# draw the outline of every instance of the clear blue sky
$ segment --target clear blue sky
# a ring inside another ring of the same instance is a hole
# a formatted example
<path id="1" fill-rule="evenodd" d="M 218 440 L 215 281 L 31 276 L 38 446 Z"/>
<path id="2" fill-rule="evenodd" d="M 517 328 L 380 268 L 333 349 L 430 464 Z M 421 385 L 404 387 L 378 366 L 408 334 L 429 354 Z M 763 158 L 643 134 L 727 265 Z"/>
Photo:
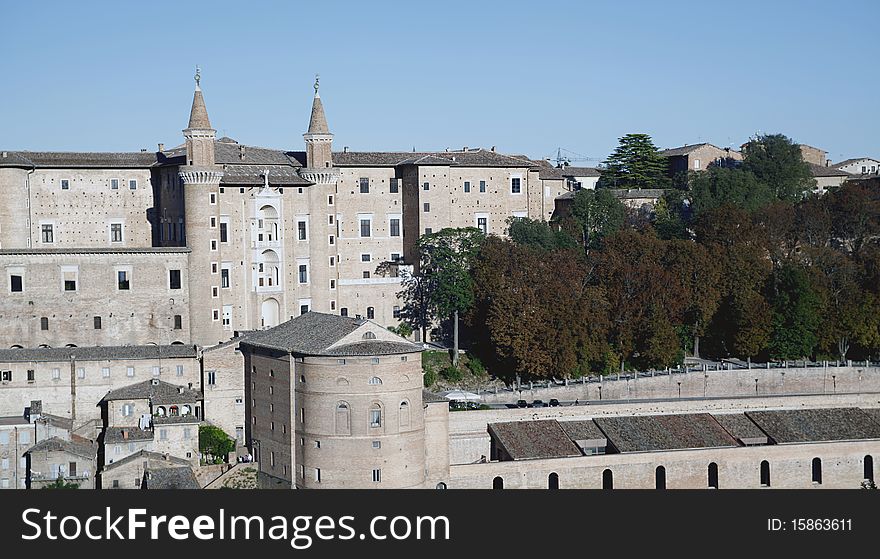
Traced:
<path id="1" fill-rule="evenodd" d="M 219 133 L 253 145 L 300 150 L 309 115 L 314 74 L 321 74 L 321 91 L 336 149 L 369 150 L 423 150 L 483 146 L 539 158 L 554 155 L 558 146 L 586 156 L 605 158 L 625 132 L 649 132 L 660 148 L 704 141 L 737 146 L 757 131 L 786 133 L 797 141 L 824 148 L 834 160 L 863 155 L 880 156 L 880 40 L 876 34 L 880 0 L 857 1 L 617 2 L 488 2 L 278 1 L 24 2 L 5 0 L 0 11 L 0 148 L 7 149 L 56 150 L 133 150 L 181 144 L 192 96 L 194 67 L 198 63 L 211 121 Z"/>

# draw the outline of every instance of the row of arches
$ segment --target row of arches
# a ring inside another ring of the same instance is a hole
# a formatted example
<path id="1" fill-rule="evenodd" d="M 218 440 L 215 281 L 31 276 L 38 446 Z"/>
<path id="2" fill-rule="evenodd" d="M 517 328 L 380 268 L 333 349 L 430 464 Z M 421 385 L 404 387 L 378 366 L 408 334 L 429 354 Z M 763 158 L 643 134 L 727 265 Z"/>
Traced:
<path id="1" fill-rule="evenodd" d="M 707 487 L 715 489 L 719 489 L 719 471 L 717 463 L 713 462 L 707 466 Z M 811 463 L 811 482 L 817 485 L 822 485 L 822 460 L 816 456 Z M 765 460 L 760 463 L 760 486 L 765 487 L 771 487 L 770 465 L 769 461 Z M 873 458 L 870 454 L 863 457 L 863 476 L 865 480 L 874 481 L 874 469 Z M 666 489 L 666 467 L 659 464 L 655 469 L 655 489 Z M 602 490 L 610 490 L 614 488 L 614 477 L 612 469 L 605 469 L 602 473 Z M 548 476 L 547 488 L 551 490 L 559 489 L 559 475 L 555 472 L 551 472 Z M 496 476 L 493 480 L 493 489 L 504 489 L 504 477 Z"/>

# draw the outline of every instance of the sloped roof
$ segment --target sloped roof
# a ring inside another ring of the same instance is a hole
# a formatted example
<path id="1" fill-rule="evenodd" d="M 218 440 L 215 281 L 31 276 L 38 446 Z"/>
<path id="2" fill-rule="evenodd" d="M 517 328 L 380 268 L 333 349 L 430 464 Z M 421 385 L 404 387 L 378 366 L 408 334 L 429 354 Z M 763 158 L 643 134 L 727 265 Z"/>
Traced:
<path id="1" fill-rule="evenodd" d="M 368 320 L 310 311 L 267 330 L 250 333 L 242 344 L 269 348 L 297 354 L 312 355 L 376 355 L 419 352 L 422 348 L 420 346 L 407 342 L 402 338 L 398 341 L 371 340 L 347 344 L 330 348 L 344 337 L 370 321 Z"/>
<path id="2" fill-rule="evenodd" d="M 753 422 L 744 413 L 737 413 L 733 414 L 712 414 L 715 420 L 734 437 L 745 444 L 766 444 L 768 439 L 766 434 Z"/>
<path id="3" fill-rule="evenodd" d="M 686 145 L 680 147 L 661 150 L 659 152 L 660 155 L 669 157 L 672 156 L 677 156 L 686 155 L 703 147 L 708 146 L 712 147 L 716 149 L 722 149 L 709 143 L 704 142 L 696 144 Z"/>
<path id="4" fill-rule="evenodd" d="M 488 425 L 488 430 L 513 460 L 558 458 L 580 456 L 581 452 L 568 436 L 556 420 L 536 420 L 499 423 L 492 423 Z"/>
<path id="5" fill-rule="evenodd" d="M 135 427 L 107 427 L 103 433 L 103 440 L 105 444 L 110 444 L 122 442 L 135 442 L 153 440 L 155 433 L 151 430 L 145 430 Z"/>
<path id="6" fill-rule="evenodd" d="M 147 469 L 145 473 L 143 485 L 145 489 L 201 489 L 201 485 L 199 484 L 191 467 L 189 466 L 182 466 L 178 467 L 174 467 L 155 469 Z"/>
<path id="7" fill-rule="evenodd" d="M 576 421 L 560 421 L 559 423 L 564 432 L 572 441 L 606 439 L 606 436 L 592 420 L 580 420 Z"/>
<path id="8" fill-rule="evenodd" d="M 358 152 L 346 151 L 333 153 L 334 166 L 394 166 L 410 164 L 421 165 L 443 165 L 473 167 L 540 167 L 533 161 L 519 158 L 480 148 L 475 149 L 437 152 Z"/>
<path id="9" fill-rule="evenodd" d="M 62 152 L 36 151 L 9 151 L 6 158 L 0 157 L 0 166 L 21 166 L 41 168 L 141 168 L 145 169 L 149 168 L 157 162 L 157 155 L 153 152 Z"/>
<path id="10" fill-rule="evenodd" d="M 311 111 L 308 134 L 329 134 L 329 128 L 327 123 L 323 105 L 317 90 L 316 90 Z"/>
<path id="11" fill-rule="evenodd" d="M 778 444 L 827 441 L 880 439 L 880 424 L 869 414 L 858 408 L 827 408 L 823 409 L 808 409 L 765 411 L 750 411 L 745 414 L 753 421 Z"/>
<path id="12" fill-rule="evenodd" d="M 838 168 L 849 165 L 850 164 L 859 162 L 863 160 L 877 161 L 879 160 L 869 157 L 859 157 L 857 158 L 853 158 L 838 162 L 831 165 L 831 167 Z"/>
<path id="13" fill-rule="evenodd" d="M 599 177 L 601 173 L 599 169 L 590 167 L 580 167 L 566 166 L 559 169 L 562 175 L 568 177 Z"/>
<path id="14" fill-rule="evenodd" d="M 202 399 L 201 393 L 183 386 L 175 385 L 156 379 L 152 379 L 129 385 L 109 392 L 102 398 L 102 402 L 107 401 L 133 399 L 148 399 L 154 404 L 171 404 L 196 402 Z"/>
<path id="15" fill-rule="evenodd" d="M 809 163 L 812 176 L 817 177 L 827 177 L 842 176 L 844 177 L 851 176 L 851 174 L 831 166 L 817 165 L 818 164 Z"/>
<path id="16" fill-rule="evenodd" d="M 423 403 L 435 403 L 444 402 L 448 403 L 450 401 L 438 394 L 431 392 L 427 390 L 423 389 L 422 394 Z"/>
<path id="17" fill-rule="evenodd" d="M 197 85 L 194 94 L 190 117 L 188 125 L 188 129 L 212 129 L 208 116 L 203 96 L 201 89 Z"/>
<path id="18" fill-rule="evenodd" d="M 297 186 L 307 186 L 313 184 L 300 176 L 297 170 L 299 166 L 287 165 L 241 165 L 235 164 L 226 166 L 221 182 L 222 185 L 251 185 L 255 186 L 264 185 L 264 173 L 269 170 L 269 185 L 274 186 L 282 186 L 286 185 Z"/>
<path id="19" fill-rule="evenodd" d="M 57 437 L 54 437 L 38 442 L 23 454 L 27 454 L 42 451 L 60 451 L 91 459 L 96 458 L 98 447 L 95 442 L 84 439 L 68 441 Z"/>
<path id="20" fill-rule="evenodd" d="M 620 453 L 702 448 L 729 447 L 739 446 L 736 440 L 708 413 L 662 415 L 621 417 L 604 417 L 593 419 Z"/>
<path id="21" fill-rule="evenodd" d="M 178 466 L 190 466 L 187 460 L 169 455 L 148 451 L 143 449 L 139 451 L 106 465 L 103 469 L 104 472 L 109 471 L 136 460 L 150 459 L 158 461 L 167 462 L 169 467 Z M 160 469 L 154 465 L 153 471 Z"/>
<path id="22" fill-rule="evenodd" d="M 0 362 L 44 362 L 67 361 L 73 359 L 80 361 L 133 360 L 187 358 L 196 358 L 198 353 L 195 346 L 178 344 L 174 345 L 103 346 L 39 348 L 0 349 Z"/>

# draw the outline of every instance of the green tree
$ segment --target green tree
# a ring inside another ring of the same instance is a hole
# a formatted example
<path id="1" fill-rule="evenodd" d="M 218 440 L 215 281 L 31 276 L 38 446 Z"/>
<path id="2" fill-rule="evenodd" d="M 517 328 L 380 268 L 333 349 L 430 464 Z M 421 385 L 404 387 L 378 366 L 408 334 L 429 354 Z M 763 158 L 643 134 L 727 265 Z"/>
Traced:
<path id="1" fill-rule="evenodd" d="M 659 238 L 667 240 L 672 239 L 691 239 L 691 234 L 688 228 L 690 215 L 689 203 L 685 199 L 685 193 L 679 190 L 668 190 L 658 201 L 654 208 L 654 215 L 653 226 Z"/>
<path id="2" fill-rule="evenodd" d="M 213 457 L 219 459 L 225 460 L 229 453 L 235 451 L 235 441 L 231 438 L 221 429 L 212 425 L 203 424 L 199 428 L 199 450 L 204 455 Z"/>
<path id="3" fill-rule="evenodd" d="M 572 207 L 572 215 L 580 232 L 580 243 L 587 252 L 598 245 L 602 238 L 622 228 L 626 217 L 626 210 L 622 203 L 607 190 L 601 189 L 596 190 L 582 189 L 576 192 Z"/>
<path id="4" fill-rule="evenodd" d="M 698 216 L 702 213 L 726 204 L 732 205 L 748 211 L 753 211 L 771 202 L 774 198 L 774 193 L 766 183 L 760 181 L 753 173 L 740 168 L 712 167 L 705 171 L 693 174 L 691 180 L 691 201 L 694 214 Z"/>
<path id="5" fill-rule="evenodd" d="M 809 164 L 803 161 L 800 147 L 783 134 L 762 135 L 744 145 L 742 170 L 754 174 L 758 181 L 768 186 L 777 199 L 787 201 L 800 201 L 816 186 Z"/>
<path id="6" fill-rule="evenodd" d="M 561 248 L 572 248 L 578 245 L 564 231 L 555 229 L 548 222 L 519 217 L 510 217 L 507 221 L 507 232 L 510 239 L 514 242 L 521 245 L 530 246 L 544 250 L 553 250 Z"/>
<path id="7" fill-rule="evenodd" d="M 65 482 L 63 476 L 59 476 L 56 480 L 49 484 L 43 486 L 42 489 L 79 489 L 80 484 L 69 482 Z"/>
<path id="8" fill-rule="evenodd" d="M 786 263 L 772 276 L 769 300 L 773 308 L 772 332 L 769 342 L 770 357 L 777 359 L 795 359 L 811 356 L 818 341 L 818 328 L 820 324 L 822 308 L 821 301 L 811 283 L 809 277 L 804 270 L 790 263 Z"/>
<path id="9" fill-rule="evenodd" d="M 472 262 L 485 237 L 481 230 L 474 228 L 445 228 L 438 232 L 421 236 L 417 244 L 419 260 L 417 273 L 404 276 L 402 283 L 404 288 L 400 295 L 405 303 L 405 316 L 416 318 L 410 323 L 422 329 L 424 335 L 432 319 L 436 317 L 451 318 L 453 322 L 453 365 L 457 367 L 459 343 L 459 315 L 467 311 L 473 305 L 474 297 L 471 270 Z"/>
<path id="10" fill-rule="evenodd" d="M 605 162 L 605 167 L 600 171 L 599 188 L 625 188 L 630 189 L 653 188 L 668 188 L 671 183 L 668 174 L 669 165 L 667 159 L 660 155 L 650 136 L 646 134 L 635 133 L 626 135 L 619 139 L 619 145 Z"/>

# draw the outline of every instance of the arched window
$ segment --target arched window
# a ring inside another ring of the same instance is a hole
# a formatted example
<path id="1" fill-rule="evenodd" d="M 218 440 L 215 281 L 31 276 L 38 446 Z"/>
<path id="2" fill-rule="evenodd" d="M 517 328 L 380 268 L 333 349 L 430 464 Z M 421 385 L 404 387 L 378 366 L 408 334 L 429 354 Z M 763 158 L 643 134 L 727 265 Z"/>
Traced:
<path id="1" fill-rule="evenodd" d="M 182 405 L 181 408 L 181 415 L 186 416 L 190 415 L 192 411 L 190 406 L 188 405 Z"/>
<path id="2" fill-rule="evenodd" d="M 165 417 L 166 413 L 166 411 L 165 407 L 161 406 L 160 406 L 156 408 L 156 415 L 159 417 Z"/>
<path id="3" fill-rule="evenodd" d="M 874 481 L 874 472 L 873 459 L 871 455 L 866 455 L 863 462 L 864 464 L 864 479 L 867 480 Z"/>
<path id="4" fill-rule="evenodd" d="M 770 472 L 770 466 L 768 461 L 765 460 L 760 463 L 760 483 L 762 487 L 770 487 L 771 483 Z"/>
<path id="5" fill-rule="evenodd" d="M 66 344 L 65 347 L 70 348 L 74 348 L 78 346 L 75 344 Z"/>
<path id="6" fill-rule="evenodd" d="M 372 340 L 376 339 L 376 336 L 374 332 L 368 331 L 363 334 L 362 338 L 366 340 Z"/>
<path id="7" fill-rule="evenodd" d="M 498 476 L 493 479 L 493 489 L 496 490 L 502 490 L 504 487 L 503 477 Z"/>
<path id="8" fill-rule="evenodd" d="M 347 402 L 338 402 L 336 408 L 336 434 L 350 434 L 350 409 Z"/>
<path id="9" fill-rule="evenodd" d="M 23 347 L 24 346 L 17 344 L 15 344 L 11 346 L 11 349 L 22 349 Z"/>
<path id="10" fill-rule="evenodd" d="M 443 490 L 447 489 L 447 484 L 444 482 L 441 482 L 437 483 L 435 488 L 439 490 Z"/>
<path id="11" fill-rule="evenodd" d="M 718 465 L 713 462 L 708 465 L 708 488 L 719 489 L 718 480 Z"/>
<path id="12" fill-rule="evenodd" d="M 47 317 L 41 317 L 40 320 L 40 324 L 41 330 L 48 330 L 49 326 L 48 319 Z"/>
<path id="13" fill-rule="evenodd" d="M 655 473 L 655 489 L 666 489 L 666 472 L 665 467 L 661 465 L 656 468 Z"/>
<path id="14" fill-rule="evenodd" d="M 559 489 L 559 477 L 557 473 L 553 472 L 548 475 L 548 489 L 553 490 Z"/>
<path id="15" fill-rule="evenodd" d="M 378 377 L 373 377 L 369 379 L 368 384 L 373 385 L 380 385 L 382 384 L 382 380 Z"/>
<path id="16" fill-rule="evenodd" d="M 602 476 L 602 490 L 613 490 L 613 472 L 609 469 L 604 469 Z"/>
<path id="17" fill-rule="evenodd" d="M 822 464 L 820 458 L 817 457 L 812 460 L 812 482 L 817 485 L 822 484 Z"/>
<path id="18" fill-rule="evenodd" d="M 305 383 L 306 381 L 305 377 L 304 375 L 300 375 L 300 383 Z"/>
<path id="19" fill-rule="evenodd" d="M 374 402 L 370 409 L 369 424 L 371 428 L 376 428 L 382 426 L 382 409 L 380 404 Z"/>
<path id="20" fill-rule="evenodd" d="M 375 317 L 374 307 L 367 307 L 367 319 L 374 319 Z"/>
<path id="21" fill-rule="evenodd" d="M 179 416 L 179 409 L 177 406 L 173 405 L 169 407 L 169 416 L 174 417 Z"/>
<path id="22" fill-rule="evenodd" d="M 407 401 L 402 401 L 399 406 L 399 421 L 401 429 L 409 428 L 410 424 L 410 414 L 409 405 Z"/>

